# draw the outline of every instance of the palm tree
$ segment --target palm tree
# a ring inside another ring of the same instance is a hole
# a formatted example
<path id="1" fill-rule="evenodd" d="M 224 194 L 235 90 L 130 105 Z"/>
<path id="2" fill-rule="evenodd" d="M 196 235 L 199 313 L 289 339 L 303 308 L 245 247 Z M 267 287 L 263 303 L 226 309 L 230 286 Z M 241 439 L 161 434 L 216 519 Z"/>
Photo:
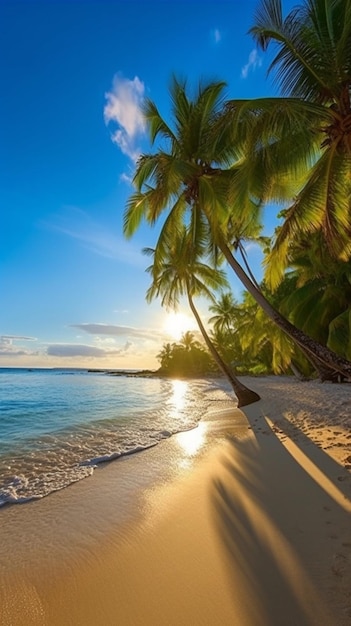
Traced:
<path id="1" fill-rule="evenodd" d="M 346 377 L 351 377 L 351 363 L 311 339 L 285 319 L 273 308 L 236 259 L 231 250 L 233 235 L 230 230 L 233 215 L 240 212 L 243 219 L 259 213 L 259 201 L 255 194 L 249 194 L 248 178 L 242 175 L 241 164 L 230 168 L 235 148 L 228 144 L 228 133 L 222 131 L 218 121 L 223 108 L 223 94 L 224 84 L 216 82 L 200 87 L 197 95 L 192 100 L 187 96 L 186 85 L 174 79 L 171 88 L 174 124 L 172 129 L 160 115 L 155 104 L 147 99 L 145 106 L 145 116 L 149 127 L 152 143 L 158 137 L 164 142 L 154 154 L 142 155 L 138 161 L 134 181 L 137 190 L 128 200 L 124 217 L 124 233 L 128 238 L 135 232 L 143 219 L 154 225 L 164 210 L 169 211 L 160 233 L 157 246 L 161 255 L 168 234 L 172 234 L 181 223 L 191 219 L 196 223 L 201 218 L 205 218 L 208 226 L 207 238 L 209 243 L 215 251 L 219 250 L 244 285 L 271 319 L 316 359 L 324 363 L 326 368 L 339 372 Z M 242 148 L 239 145 L 237 159 Z M 192 230 L 196 238 L 196 227 Z"/>
<path id="2" fill-rule="evenodd" d="M 167 369 L 172 359 L 172 345 L 169 343 L 167 343 L 163 345 L 162 349 L 157 356 L 161 364 L 161 368 Z"/>
<path id="3" fill-rule="evenodd" d="M 289 265 L 291 269 L 280 285 L 291 284 L 286 295 L 281 301 L 281 310 L 288 313 L 291 320 L 306 332 L 347 358 L 351 358 L 351 318 L 350 313 L 351 291 L 351 260 L 346 262 L 332 258 L 327 248 L 321 244 L 322 233 L 317 233 L 305 240 L 300 240 L 290 247 L 289 258 Z"/>
<path id="4" fill-rule="evenodd" d="M 209 319 L 209 323 L 213 324 L 214 330 L 219 332 L 228 331 L 232 332 L 235 330 L 234 323 L 238 309 L 238 305 L 231 292 L 222 293 L 222 294 L 213 304 L 209 306 L 209 310 L 215 314 Z"/>
<path id="5" fill-rule="evenodd" d="M 182 335 L 179 342 L 184 348 L 185 350 L 189 352 L 193 348 L 198 346 L 198 342 L 195 339 L 194 335 L 191 331 L 187 331 L 182 334 Z"/>
<path id="6" fill-rule="evenodd" d="M 273 44 L 277 50 L 268 72 L 275 71 L 276 81 L 281 89 L 282 97 L 261 99 L 250 101 L 233 101 L 228 104 L 228 123 L 237 138 L 237 130 L 247 133 L 245 139 L 248 167 L 261 169 L 261 173 L 272 185 L 266 184 L 265 199 L 282 199 L 275 187 L 276 180 L 283 175 L 298 181 L 302 171 L 306 175 L 300 180 L 294 200 L 281 214 L 283 222 L 276 232 L 273 248 L 267 259 L 269 285 L 275 287 L 282 278 L 289 259 L 289 245 L 298 237 L 320 232 L 331 257 L 347 261 L 351 254 L 351 0 L 304 0 L 283 19 L 282 0 L 261 0 L 255 18 L 255 25 L 249 30 L 258 45 L 264 50 Z"/>
<path id="7" fill-rule="evenodd" d="M 186 296 L 191 310 L 194 316 L 207 347 L 217 365 L 229 381 L 238 400 L 238 407 L 247 405 L 260 400 L 259 395 L 248 388 L 236 378 L 231 368 L 225 363 L 212 343 L 195 306 L 193 297 L 197 295 L 204 295 L 213 300 L 211 289 L 216 289 L 226 284 L 226 279 L 223 271 L 211 268 L 199 259 L 200 246 L 193 243 L 192 232 L 184 227 L 174 232 L 173 236 L 168 238 L 167 245 L 163 241 L 162 252 L 163 261 L 161 266 L 157 248 L 153 249 L 149 248 L 144 249 L 144 253 L 153 256 L 154 262 L 147 270 L 151 275 L 152 283 L 146 296 L 148 302 L 157 297 L 161 297 L 162 306 L 175 309 L 178 305 L 181 297 Z M 191 332 L 182 338 L 186 348 L 193 339 Z"/>
<path id="8" fill-rule="evenodd" d="M 286 334 L 266 316 L 262 308 L 259 307 L 257 303 L 248 292 L 245 292 L 242 307 L 243 315 L 238 330 L 242 349 L 247 352 L 249 357 L 253 358 L 257 358 L 271 368 L 275 374 L 281 374 L 291 369 L 297 372 L 297 361 L 301 355 L 297 354 L 298 349 Z"/>

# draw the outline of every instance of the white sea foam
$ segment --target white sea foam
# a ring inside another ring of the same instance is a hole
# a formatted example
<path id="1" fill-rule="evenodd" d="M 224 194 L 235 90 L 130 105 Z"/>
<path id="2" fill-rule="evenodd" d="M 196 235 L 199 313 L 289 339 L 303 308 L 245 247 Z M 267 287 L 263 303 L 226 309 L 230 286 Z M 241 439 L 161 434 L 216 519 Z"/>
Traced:
<path id="1" fill-rule="evenodd" d="M 113 461 L 123 456 L 140 452 L 155 445 L 176 433 L 194 428 L 204 414 L 210 402 L 226 392 L 219 389 L 215 382 L 153 379 L 102 376 L 82 372 L 71 377 L 45 371 L 2 374 L 0 403 L 5 417 L 0 423 L 0 506 L 9 503 L 22 503 L 32 499 L 41 498 L 91 475 L 98 464 Z"/>

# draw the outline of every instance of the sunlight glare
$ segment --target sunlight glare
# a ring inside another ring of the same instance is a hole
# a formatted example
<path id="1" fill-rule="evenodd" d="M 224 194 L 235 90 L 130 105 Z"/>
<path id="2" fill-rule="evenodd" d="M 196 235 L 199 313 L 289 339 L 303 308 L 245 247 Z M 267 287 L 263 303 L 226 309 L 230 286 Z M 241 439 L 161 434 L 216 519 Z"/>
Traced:
<path id="1" fill-rule="evenodd" d="M 196 323 L 194 319 L 189 316 L 182 313 L 171 312 L 167 314 L 167 317 L 164 323 L 164 329 L 167 334 L 171 336 L 174 340 L 178 341 L 186 331 L 193 331 L 197 329 Z"/>
<path id="2" fill-rule="evenodd" d="M 185 401 L 185 397 L 188 387 L 187 381 L 179 380 L 172 380 L 172 395 L 169 400 L 168 404 L 172 405 L 173 414 L 176 418 L 179 415 L 184 407 Z"/>
<path id="3" fill-rule="evenodd" d="M 198 452 L 204 444 L 206 439 L 206 434 L 207 426 L 205 422 L 200 422 L 198 426 L 195 428 L 186 432 L 178 433 L 177 440 L 183 450 L 187 455 L 192 456 Z"/>

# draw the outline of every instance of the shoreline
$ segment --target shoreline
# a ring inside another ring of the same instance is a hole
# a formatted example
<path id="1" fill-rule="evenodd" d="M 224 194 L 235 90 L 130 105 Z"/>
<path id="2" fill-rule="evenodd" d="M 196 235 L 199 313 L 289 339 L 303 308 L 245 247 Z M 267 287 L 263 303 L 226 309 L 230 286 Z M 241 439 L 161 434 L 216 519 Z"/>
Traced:
<path id="1" fill-rule="evenodd" d="M 262 400 L 243 409 L 233 408 L 230 401 L 215 401 L 213 408 L 196 429 L 177 434 L 145 452 L 113 462 L 95 471 L 93 476 L 39 501 L 0 509 L 3 553 L 0 563 L 0 622 L 6 626 L 122 625 L 127 626 L 201 625 L 282 626 L 286 618 L 300 626 L 346 626 L 351 617 L 351 409 L 351 386 L 298 382 L 286 378 L 270 377 L 259 379 L 242 377 L 243 381 L 261 394 Z"/>

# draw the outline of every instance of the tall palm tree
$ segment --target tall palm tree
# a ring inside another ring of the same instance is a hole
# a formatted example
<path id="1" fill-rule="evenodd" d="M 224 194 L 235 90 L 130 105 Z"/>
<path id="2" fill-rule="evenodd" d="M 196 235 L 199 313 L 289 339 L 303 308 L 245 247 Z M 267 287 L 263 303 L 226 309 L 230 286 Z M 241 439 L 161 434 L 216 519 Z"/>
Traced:
<path id="1" fill-rule="evenodd" d="M 226 284 L 225 274 L 220 270 L 215 270 L 200 260 L 198 256 L 199 246 L 194 243 L 191 236 L 192 232 L 184 227 L 173 233 L 172 237 L 168 238 L 167 247 L 163 244 L 162 253 L 163 261 L 161 266 L 159 261 L 157 249 L 145 248 L 144 253 L 153 256 L 154 262 L 147 270 L 152 278 L 152 283 L 147 292 L 147 301 L 149 302 L 156 297 L 161 297 L 161 305 L 170 308 L 176 308 L 182 296 L 186 296 L 191 310 L 194 316 L 207 347 L 217 365 L 229 381 L 238 400 L 238 407 L 250 404 L 260 399 L 258 394 L 241 383 L 234 374 L 232 369 L 225 363 L 212 343 L 194 303 L 193 297 L 197 295 L 203 295 L 213 300 L 211 289 L 218 289 Z M 185 345 L 192 337 L 182 338 Z"/>
<path id="2" fill-rule="evenodd" d="M 239 144 L 237 157 L 239 165 L 229 167 L 233 161 L 235 148 L 232 144 L 228 145 L 228 133 L 222 131 L 218 121 L 223 108 L 223 83 L 216 82 L 201 86 L 193 99 L 187 96 L 186 84 L 174 79 L 171 88 L 171 97 L 173 105 L 173 129 L 169 126 L 159 113 L 155 104 L 147 99 L 144 112 L 153 143 L 158 136 L 163 142 L 154 154 L 142 155 L 138 161 L 134 181 L 137 190 L 128 200 L 124 217 L 124 233 L 128 238 L 135 232 L 143 219 L 153 225 L 166 209 L 168 214 L 160 232 L 157 247 L 162 258 L 163 241 L 181 224 L 192 218 L 195 222 L 205 217 L 212 248 L 220 251 L 238 277 L 271 319 L 316 359 L 324 363 L 326 367 L 339 372 L 346 377 L 351 377 L 351 363 L 311 339 L 280 315 L 270 304 L 239 263 L 232 252 L 233 233 L 227 236 L 236 213 L 243 216 L 258 215 L 259 201 L 256 193 L 249 193 L 248 178 L 242 175 Z"/>

